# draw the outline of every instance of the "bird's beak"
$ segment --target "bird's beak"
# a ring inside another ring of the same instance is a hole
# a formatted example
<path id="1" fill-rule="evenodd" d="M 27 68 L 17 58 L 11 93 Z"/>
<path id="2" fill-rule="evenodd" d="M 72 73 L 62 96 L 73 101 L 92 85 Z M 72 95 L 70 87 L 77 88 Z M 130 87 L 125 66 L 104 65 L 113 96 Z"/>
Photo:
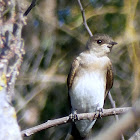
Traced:
<path id="1" fill-rule="evenodd" d="M 110 52 L 112 48 L 112 47 L 117 44 L 119 44 L 115 42 L 111 42 L 107 44 L 110 44 L 106 47 L 110 48 Z"/>
<path id="2" fill-rule="evenodd" d="M 113 46 L 114 45 L 119 44 L 115 42 L 110 42 L 109 44 Z"/>

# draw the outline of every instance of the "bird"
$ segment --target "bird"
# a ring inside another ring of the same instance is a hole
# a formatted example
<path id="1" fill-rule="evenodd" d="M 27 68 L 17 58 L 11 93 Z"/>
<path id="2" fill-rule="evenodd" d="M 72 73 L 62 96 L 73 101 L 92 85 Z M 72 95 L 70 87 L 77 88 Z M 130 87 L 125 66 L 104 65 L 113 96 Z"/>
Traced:
<path id="1" fill-rule="evenodd" d="M 103 109 L 104 103 L 105 100 L 108 93 L 112 87 L 113 85 L 113 73 L 111 60 L 109 59 L 108 55 L 111 51 L 113 46 L 117 44 L 111 37 L 105 34 L 96 34 L 89 38 L 86 45 L 86 49 L 77 56 L 73 61 L 67 78 L 68 94 L 70 104 L 71 112 L 77 111 L 75 112 L 80 113 L 92 113 Z M 70 134 L 71 138 L 75 140 L 85 140 L 88 136 L 92 128 L 96 121 L 96 119 L 94 120 L 81 120 L 73 122 L 72 123 L 72 128 Z"/>

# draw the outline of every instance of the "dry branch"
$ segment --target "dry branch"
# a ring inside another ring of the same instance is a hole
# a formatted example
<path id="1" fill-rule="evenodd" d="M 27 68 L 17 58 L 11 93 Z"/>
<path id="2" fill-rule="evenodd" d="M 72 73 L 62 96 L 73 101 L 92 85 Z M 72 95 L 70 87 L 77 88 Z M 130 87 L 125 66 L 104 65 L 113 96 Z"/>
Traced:
<path id="1" fill-rule="evenodd" d="M 27 16 L 32 9 L 34 6 L 35 8 L 36 2 L 36 0 L 32 0 L 31 4 L 28 8 L 23 15 L 26 16 Z"/>
<path id="2" fill-rule="evenodd" d="M 78 0 L 78 4 L 79 4 L 82 15 L 83 21 L 83 23 L 91 38 L 93 35 L 89 27 L 88 26 L 85 15 L 85 11 L 82 5 L 80 0 Z"/>
<path id="3" fill-rule="evenodd" d="M 70 122 L 72 121 L 70 119 L 69 121 L 69 116 L 61 118 L 58 119 L 50 120 L 49 120 L 46 122 L 37 126 L 24 130 L 21 132 L 22 136 L 30 136 L 35 133 L 48 128 L 63 124 Z M 104 109 L 102 114 L 100 114 L 102 118 L 103 117 L 114 115 L 116 114 L 117 115 L 122 114 L 126 112 L 132 108 L 130 107 L 126 107 L 124 108 L 107 109 Z M 89 120 L 93 120 L 94 118 L 98 118 L 99 113 L 84 113 L 80 114 L 77 114 L 78 118 L 78 120 L 89 119 Z"/>
<path id="4" fill-rule="evenodd" d="M 120 119 L 120 120 L 112 124 L 108 129 L 104 130 L 102 130 L 98 136 L 93 139 L 95 140 L 104 140 L 102 139 L 109 140 L 118 140 L 122 133 L 126 131 L 127 129 L 132 127 L 136 122 L 137 124 L 140 119 L 140 101 L 139 101 L 137 102 L 136 102 L 135 106 L 121 118 Z"/>
<path id="5" fill-rule="evenodd" d="M 140 128 L 128 139 L 131 140 L 138 140 L 140 137 Z"/>
<path id="6" fill-rule="evenodd" d="M 115 108 L 116 108 L 116 106 L 115 102 L 112 97 L 111 93 L 109 91 L 108 96 L 108 97 L 110 101 L 112 107 Z M 115 116 L 116 121 L 120 120 L 119 119 L 118 115 L 115 115 Z M 121 140 L 124 140 L 124 137 L 122 133 L 121 136 Z"/>

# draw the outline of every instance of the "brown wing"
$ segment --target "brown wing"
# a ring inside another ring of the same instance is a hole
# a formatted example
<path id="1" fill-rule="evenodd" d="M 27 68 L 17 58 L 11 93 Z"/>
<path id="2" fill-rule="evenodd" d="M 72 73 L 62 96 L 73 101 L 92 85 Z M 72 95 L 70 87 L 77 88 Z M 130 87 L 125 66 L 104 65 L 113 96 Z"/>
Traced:
<path id="1" fill-rule="evenodd" d="M 67 81 L 68 91 L 68 97 L 70 108 L 71 110 L 71 104 L 70 97 L 69 93 L 70 95 L 69 91 L 72 86 L 74 78 L 75 78 L 76 72 L 79 66 L 79 64 L 78 59 L 75 59 L 72 64 L 70 71 L 68 75 Z"/>
<path id="2" fill-rule="evenodd" d="M 78 59 L 75 59 L 72 64 L 70 71 L 68 75 L 67 81 L 68 91 L 72 86 L 72 85 L 75 75 L 76 72 L 78 67 L 79 67 L 79 64 Z"/>
<path id="3" fill-rule="evenodd" d="M 113 84 L 113 74 L 112 65 L 111 62 L 107 68 L 106 81 L 106 86 L 105 97 L 105 99 L 110 89 L 112 88 Z"/>

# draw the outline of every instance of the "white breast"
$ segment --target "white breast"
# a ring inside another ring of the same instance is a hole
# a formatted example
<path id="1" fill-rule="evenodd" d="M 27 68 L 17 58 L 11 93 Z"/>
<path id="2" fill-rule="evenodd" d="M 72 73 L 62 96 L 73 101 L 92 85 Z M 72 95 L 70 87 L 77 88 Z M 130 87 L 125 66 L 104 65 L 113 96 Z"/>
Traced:
<path id="1" fill-rule="evenodd" d="M 92 112 L 96 110 L 98 106 L 98 108 L 102 108 L 104 103 L 105 84 L 105 80 L 103 74 L 102 76 L 100 72 L 93 72 L 85 74 L 84 75 L 79 78 L 79 77 L 73 82 L 77 83 L 75 85 L 70 92 L 71 102 L 72 108 L 78 112 L 81 113 L 88 112 Z"/>

